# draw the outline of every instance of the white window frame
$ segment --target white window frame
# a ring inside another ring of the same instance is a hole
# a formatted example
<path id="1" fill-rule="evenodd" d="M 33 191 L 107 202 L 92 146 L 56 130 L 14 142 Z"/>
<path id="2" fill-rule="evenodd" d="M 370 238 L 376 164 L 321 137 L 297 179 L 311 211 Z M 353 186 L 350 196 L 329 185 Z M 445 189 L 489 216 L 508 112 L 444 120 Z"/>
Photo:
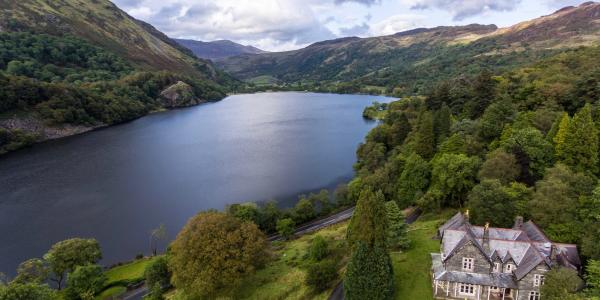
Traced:
<path id="1" fill-rule="evenodd" d="M 540 300 L 540 293 L 536 291 L 530 291 L 528 296 L 528 300 Z"/>
<path id="2" fill-rule="evenodd" d="M 510 263 L 509 263 L 507 264 L 506 264 L 505 268 L 505 272 L 503 273 L 508 273 L 510 274 L 514 270 L 516 266 L 514 264 Z"/>
<path id="3" fill-rule="evenodd" d="M 546 276 L 539 274 L 534 274 L 534 277 L 533 286 L 538 287 L 543 285 L 544 283 L 544 277 Z"/>
<path id="4" fill-rule="evenodd" d="M 502 269 L 502 264 L 499 262 L 494 262 L 493 271 L 493 272 L 498 273 L 500 273 Z"/>
<path id="5" fill-rule="evenodd" d="M 465 271 L 473 271 L 474 269 L 474 260 L 473 258 L 463 257 L 462 262 L 462 270 Z"/>
<path id="6" fill-rule="evenodd" d="M 475 285 L 472 284 L 460 283 L 458 292 L 459 292 L 460 295 L 473 296 L 477 293 L 476 292 Z"/>

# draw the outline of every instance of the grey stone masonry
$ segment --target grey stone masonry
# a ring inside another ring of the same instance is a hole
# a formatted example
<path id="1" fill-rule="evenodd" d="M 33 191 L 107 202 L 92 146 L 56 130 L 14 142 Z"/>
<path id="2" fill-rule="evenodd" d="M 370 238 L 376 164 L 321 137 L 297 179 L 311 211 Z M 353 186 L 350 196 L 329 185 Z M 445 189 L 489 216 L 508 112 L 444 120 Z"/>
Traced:
<path id="1" fill-rule="evenodd" d="M 576 245 L 554 243 L 531 221 L 524 223 L 521 217 L 516 218 L 515 226 L 511 229 L 474 226 L 469 223 L 468 213 L 458 213 L 438 229 L 438 234 L 441 241 L 441 253 L 432 253 L 432 282 L 435 299 L 536 300 L 543 299 L 539 291 L 543 284 L 545 273 L 557 266 L 568 267 L 580 271 L 581 265 Z"/>

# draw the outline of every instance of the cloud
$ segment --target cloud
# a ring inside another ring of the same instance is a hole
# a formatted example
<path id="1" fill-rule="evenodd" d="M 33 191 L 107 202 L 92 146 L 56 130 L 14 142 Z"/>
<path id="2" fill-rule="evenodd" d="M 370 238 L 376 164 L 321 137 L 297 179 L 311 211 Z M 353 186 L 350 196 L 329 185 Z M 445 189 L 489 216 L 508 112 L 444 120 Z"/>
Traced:
<path id="1" fill-rule="evenodd" d="M 340 35 L 345 36 L 363 36 L 369 33 L 370 31 L 370 26 L 366 23 L 363 22 L 362 24 L 353 26 L 351 27 L 343 27 L 339 29 Z"/>
<path id="2" fill-rule="evenodd" d="M 426 20 L 425 16 L 412 14 L 398 14 L 385 19 L 372 25 L 370 29 L 370 34 L 373 36 L 389 35 L 394 34 L 399 32 L 424 26 Z"/>
<path id="3" fill-rule="evenodd" d="M 427 9 L 434 8 L 448 11 L 452 15 L 454 20 L 458 21 L 490 11 L 513 11 L 521 2 L 521 0 L 401 0 L 405 3 L 410 5 L 412 9 L 422 10 Z"/>
<path id="4" fill-rule="evenodd" d="M 165 0 L 135 0 L 137 4 L 133 7 L 129 6 L 128 12 L 134 16 L 152 24 L 171 37 L 186 38 L 201 40 L 227 39 L 237 41 L 244 41 L 255 46 L 264 47 L 270 50 L 284 50 L 309 44 L 316 41 L 334 38 L 336 37 L 316 15 L 309 5 L 305 1 L 287 0 L 230 0 L 208 1 L 186 0 L 171 0 L 167 5 Z M 118 5 L 134 3 L 134 0 L 115 0 Z"/>
<path id="5" fill-rule="evenodd" d="M 334 2 L 337 6 L 338 5 L 346 3 L 351 3 L 351 2 L 365 5 L 370 6 L 376 4 L 381 4 L 381 0 L 334 0 Z"/>

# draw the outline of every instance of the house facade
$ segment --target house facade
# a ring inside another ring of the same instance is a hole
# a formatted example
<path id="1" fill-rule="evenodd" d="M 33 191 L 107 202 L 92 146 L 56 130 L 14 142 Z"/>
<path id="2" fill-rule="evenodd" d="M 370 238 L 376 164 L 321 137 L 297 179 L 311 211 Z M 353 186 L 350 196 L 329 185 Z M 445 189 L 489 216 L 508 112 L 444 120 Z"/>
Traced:
<path id="1" fill-rule="evenodd" d="M 441 248 L 439 253 L 431 253 L 434 299 L 516 300 L 543 300 L 540 289 L 544 282 L 544 274 L 554 267 L 561 266 L 579 270 L 581 265 L 576 245 L 555 243 L 549 240 L 536 224 L 530 221 L 524 223 L 522 218 L 516 217 L 514 228 L 498 228 L 474 226 L 469 223 L 468 211 L 464 214 L 458 213 L 438 229 L 438 235 L 441 240 Z"/>

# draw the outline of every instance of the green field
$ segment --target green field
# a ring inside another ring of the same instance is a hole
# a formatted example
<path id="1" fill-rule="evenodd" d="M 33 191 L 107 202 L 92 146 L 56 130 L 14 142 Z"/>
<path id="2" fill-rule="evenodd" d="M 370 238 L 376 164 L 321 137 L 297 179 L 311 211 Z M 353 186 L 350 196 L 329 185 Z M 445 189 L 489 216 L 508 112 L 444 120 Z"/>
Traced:
<path id="1" fill-rule="evenodd" d="M 413 299 L 426 300 L 433 299 L 433 295 L 430 272 L 431 264 L 431 258 L 430 253 L 439 251 L 440 245 L 440 241 L 434 238 L 438 227 L 447 217 L 451 212 L 446 212 L 441 215 L 431 216 L 424 216 L 410 226 L 408 234 L 411 240 L 411 248 L 405 252 L 391 254 L 396 284 L 396 288 L 395 299 Z"/>
<path id="2" fill-rule="evenodd" d="M 111 299 L 125 292 L 128 284 L 138 282 L 144 279 L 144 271 L 147 265 L 148 265 L 158 257 L 153 257 L 151 258 L 144 258 L 119 266 L 109 269 L 105 273 L 108 279 L 106 283 L 107 288 L 95 298 L 99 300 Z"/>

